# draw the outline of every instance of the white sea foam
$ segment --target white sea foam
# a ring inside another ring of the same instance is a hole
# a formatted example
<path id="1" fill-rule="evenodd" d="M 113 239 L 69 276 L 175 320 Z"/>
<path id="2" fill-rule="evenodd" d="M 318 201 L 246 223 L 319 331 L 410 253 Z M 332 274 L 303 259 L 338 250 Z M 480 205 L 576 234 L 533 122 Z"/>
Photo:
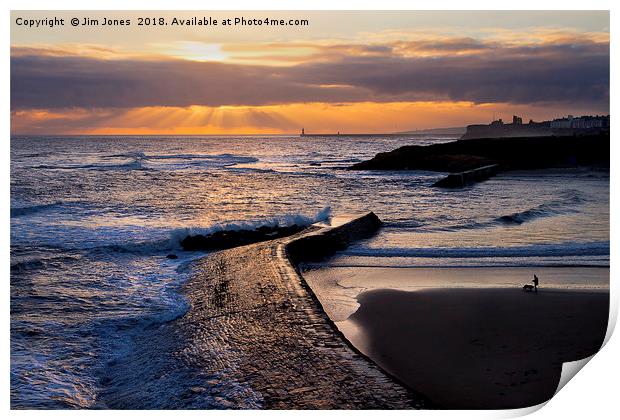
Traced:
<path id="1" fill-rule="evenodd" d="M 309 215 L 301 213 L 292 213 L 268 218 L 234 222 L 218 223 L 205 227 L 196 227 L 180 228 L 172 230 L 170 234 L 173 244 L 178 244 L 183 239 L 189 235 L 208 235 L 220 231 L 229 231 L 252 230 L 262 227 L 280 227 L 296 225 L 302 227 L 308 226 L 315 223 L 328 220 L 331 216 L 331 207 L 325 207 L 313 215 Z"/>
<path id="2" fill-rule="evenodd" d="M 18 207 L 11 207 L 10 214 L 11 218 L 30 215 L 44 211 L 56 208 L 64 204 L 60 201 L 56 201 L 56 202 L 44 204 L 33 205 Z"/>
<path id="3" fill-rule="evenodd" d="M 499 257 L 550 257 L 591 256 L 608 256 L 610 251 L 610 242 L 586 242 L 582 243 L 566 242 L 562 243 L 534 244 L 525 246 L 499 247 L 428 247 L 424 248 L 410 247 L 401 247 L 379 248 L 354 246 L 341 252 L 341 255 L 372 257 L 410 257 L 433 258 L 464 258 Z"/>

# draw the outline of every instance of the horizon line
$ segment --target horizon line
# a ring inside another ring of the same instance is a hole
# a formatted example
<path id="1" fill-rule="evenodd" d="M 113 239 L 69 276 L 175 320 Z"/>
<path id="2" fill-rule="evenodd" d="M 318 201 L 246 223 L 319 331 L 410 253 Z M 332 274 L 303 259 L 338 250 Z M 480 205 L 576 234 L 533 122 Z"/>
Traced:
<path id="1" fill-rule="evenodd" d="M 39 136 L 37 137 L 51 136 L 88 137 L 86 136 L 97 137 L 124 136 L 141 136 L 145 137 L 150 136 L 284 136 L 290 136 L 303 137 L 300 132 L 295 133 L 233 133 L 211 134 L 172 134 L 168 133 L 156 134 L 134 134 L 130 133 L 108 134 L 77 134 L 55 133 L 48 133 L 44 134 L 38 133 L 10 133 L 10 136 Z M 438 130 L 436 129 L 427 129 L 425 130 L 413 130 L 401 132 L 362 133 L 321 133 L 319 132 L 305 133 L 305 136 L 339 136 L 343 137 L 350 136 L 359 136 L 361 135 L 370 136 L 374 135 L 378 136 L 385 135 L 404 135 L 419 132 L 421 133 L 428 130 Z M 443 134 L 441 133 L 428 133 L 431 134 Z M 448 134 L 452 133 L 444 133 Z"/>

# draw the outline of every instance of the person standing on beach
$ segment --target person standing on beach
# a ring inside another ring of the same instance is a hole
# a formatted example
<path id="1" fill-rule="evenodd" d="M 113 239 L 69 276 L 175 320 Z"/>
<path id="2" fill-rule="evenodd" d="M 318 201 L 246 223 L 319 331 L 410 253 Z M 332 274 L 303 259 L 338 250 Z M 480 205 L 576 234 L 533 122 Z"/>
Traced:
<path id="1" fill-rule="evenodd" d="M 533 282 L 534 284 L 534 289 L 536 293 L 537 291 L 537 287 L 539 283 L 538 277 L 535 274 L 534 276 Z"/>

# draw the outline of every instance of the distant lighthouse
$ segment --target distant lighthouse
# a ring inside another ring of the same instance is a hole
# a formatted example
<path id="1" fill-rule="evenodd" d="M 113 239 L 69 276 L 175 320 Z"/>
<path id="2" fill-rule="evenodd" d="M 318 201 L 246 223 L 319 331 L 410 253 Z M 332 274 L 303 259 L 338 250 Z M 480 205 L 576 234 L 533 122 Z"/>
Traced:
<path id="1" fill-rule="evenodd" d="M 301 136 L 305 136 L 305 130 L 303 127 L 301 130 Z"/>

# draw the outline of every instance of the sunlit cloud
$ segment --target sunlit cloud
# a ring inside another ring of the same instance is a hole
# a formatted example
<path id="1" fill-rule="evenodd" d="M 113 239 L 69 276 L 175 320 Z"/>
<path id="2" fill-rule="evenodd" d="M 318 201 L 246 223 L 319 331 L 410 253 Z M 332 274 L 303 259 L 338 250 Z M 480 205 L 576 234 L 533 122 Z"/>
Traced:
<path id="1" fill-rule="evenodd" d="M 608 44 L 610 40 L 610 36 L 609 32 L 596 31 L 584 32 L 580 32 L 567 28 L 556 28 L 552 27 L 544 28 L 532 28 L 527 31 L 516 31 L 498 27 L 496 28 L 487 28 L 481 29 L 481 33 L 485 35 L 483 39 L 499 43 L 516 46 L 562 43 L 599 43 Z"/>
<path id="2" fill-rule="evenodd" d="M 11 48 L 11 116 L 13 133 L 109 133 L 169 133 L 180 134 L 295 133 L 302 127 L 314 132 L 383 132 L 487 122 L 495 112 L 509 118 L 514 112 L 536 120 L 568 113 L 609 113 L 609 32 L 603 15 L 585 23 L 587 30 L 569 25 L 580 16 L 565 14 L 564 25 L 541 24 L 545 13 L 532 15 L 538 26 L 529 26 L 528 15 L 519 15 L 525 25 L 495 23 L 494 15 L 476 15 L 487 23 L 479 26 L 461 20 L 461 26 L 450 26 L 455 16 L 429 14 L 423 17 L 434 17 L 447 26 L 409 23 L 410 27 L 384 29 L 342 26 L 340 37 L 301 32 L 291 35 L 276 31 L 268 37 L 266 32 L 235 33 L 182 31 L 152 39 L 137 31 L 131 42 L 116 35 L 105 41 L 86 37 L 81 44 L 73 39 L 38 39 L 34 43 L 15 36 Z M 397 14 L 390 17 L 402 23 Z"/>
<path id="3" fill-rule="evenodd" d="M 74 44 L 57 44 L 53 45 L 43 44 L 29 45 L 11 44 L 11 57 L 37 56 L 46 57 L 70 57 L 74 56 L 95 58 L 103 60 L 128 59 L 134 59 L 139 58 L 146 59 L 154 55 L 127 51 L 120 48 L 111 47 L 106 45 L 73 43 Z"/>
<path id="4" fill-rule="evenodd" d="M 223 51 L 222 45 L 210 43 L 190 41 L 182 41 L 180 42 L 172 43 L 167 45 L 157 44 L 153 45 L 154 49 L 165 55 L 188 60 L 199 61 L 224 61 L 230 57 Z"/>
<path id="5" fill-rule="evenodd" d="M 245 65 L 214 61 L 197 61 L 168 58 L 103 60 L 89 57 L 45 55 L 16 55 L 11 58 L 11 87 L 12 109 L 81 107 L 86 108 L 167 106 L 182 107 L 195 105 L 210 106 L 254 106 L 306 102 L 369 102 L 469 101 L 476 103 L 502 102 L 518 104 L 549 103 L 582 103 L 600 107 L 609 103 L 609 43 L 574 40 L 521 46 L 480 43 L 469 39 L 421 42 L 379 46 L 337 45 L 322 48 L 323 60 L 313 60 L 289 66 Z M 436 51 L 431 56 L 405 54 L 403 51 Z M 460 49 L 467 50 L 466 54 L 454 53 Z"/>
<path id="6" fill-rule="evenodd" d="M 119 46 L 73 43 L 24 45 L 16 43 L 12 44 L 11 55 L 15 57 L 36 55 L 53 57 L 76 56 L 103 59 L 130 59 L 175 58 L 193 61 L 216 61 L 234 63 L 272 65 L 291 65 L 310 61 L 333 60 L 343 56 L 371 57 L 375 56 L 426 57 L 452 55 L 479 54 L 492 49 L 504 49 L 537 48 L 556 45 L 597 45 L 603 47 L 608 47 L 610 39 L 608 32 L 578 32 L 566 29 L 554 28 L 539 28 L 524 32 L 517 32 L 500 28 L 486 28 L 480 30 L 481 34 L 489 34 L 477 38 L 456 34 L 412 30 L 406 31 L 388 31 L 382 34 L 365 34 L 362 41 L 343 42 L 342 40 L 318 39 L 311 43 L 299 41 L 288 42 L 226 43 L 216 43 L 205 41 L 178 41 L 163 43 L 150 43 L 142 51 L 130 50 Z"/>
<path id="7" fill-rule="evenodd" d="M 320 43 L 310 44 L 293 42 L 291 43 L 267 43 L 245 44 L 227 44 L 222 47 L 224 52 L 228 54 L 228 61 L 233 62 L 247 64 L 278 65 L 293 65 L 316 59 L 320 54 L 323 47 Z"/>

